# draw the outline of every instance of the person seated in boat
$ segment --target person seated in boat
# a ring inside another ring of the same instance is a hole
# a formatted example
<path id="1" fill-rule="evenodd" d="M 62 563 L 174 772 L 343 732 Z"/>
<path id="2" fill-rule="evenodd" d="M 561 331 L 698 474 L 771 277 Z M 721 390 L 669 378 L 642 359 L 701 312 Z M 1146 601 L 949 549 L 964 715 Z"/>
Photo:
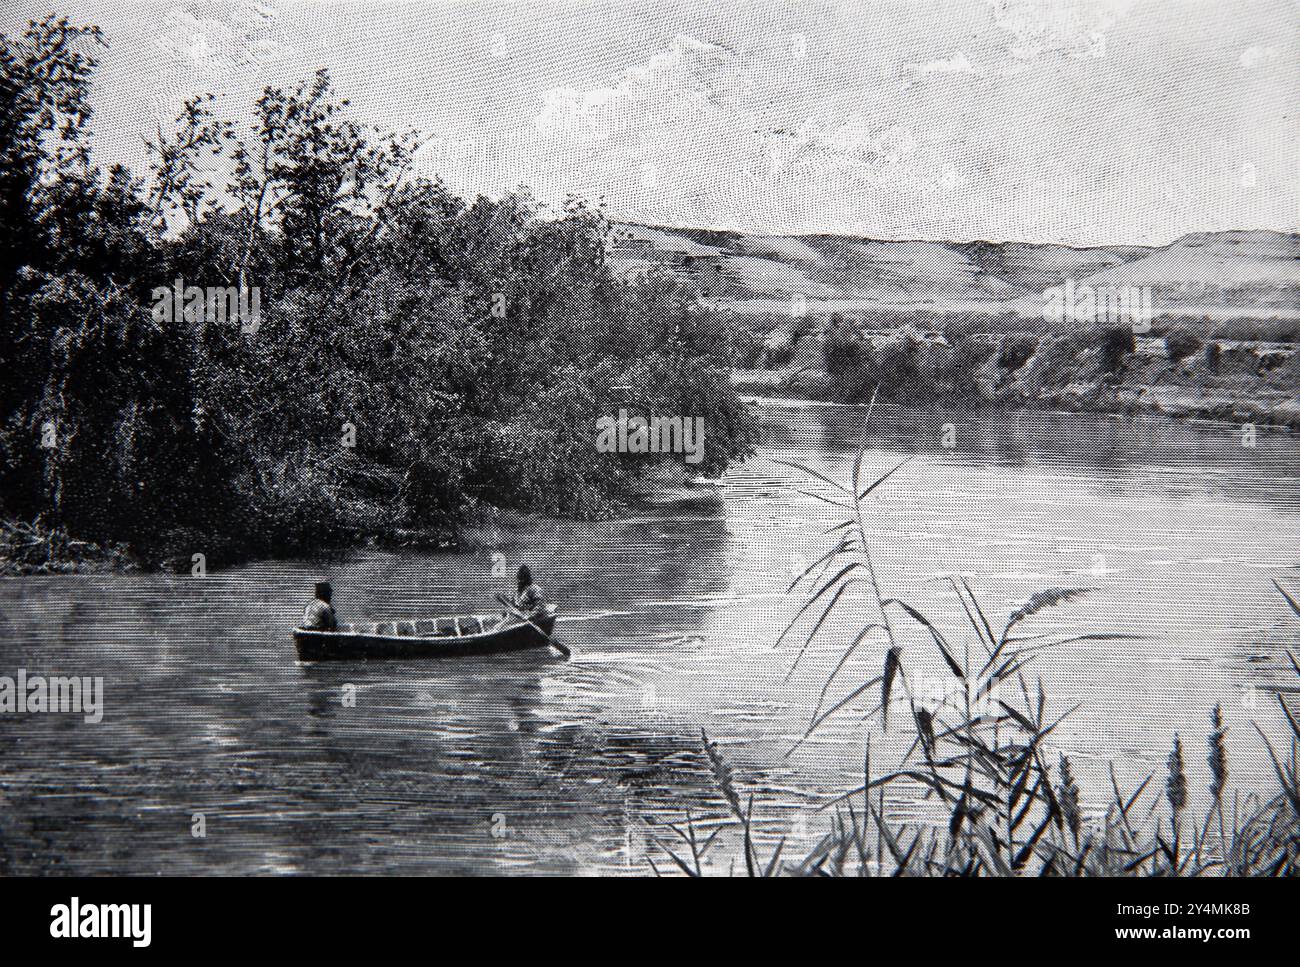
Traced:
<path id="1" fill-rule="evenodd" d="M 540 587 L 533 583 L 531 572 L 526 564 L 519 568 L 517 575 L 517 590 L 512 599 L 512 606 L 530 620 L 540 616 L 546 607 Z"/>
<path id="2" fill-rule="evenodd" d="M 305 629 L 332 631 L 337 630 L 337 618 L 331 603 L 332 597 L 332 589 L 330 583 L 326 581 L 318 581 L 315 585 L 315 599 L 306 607 L 301 625 Z"/>

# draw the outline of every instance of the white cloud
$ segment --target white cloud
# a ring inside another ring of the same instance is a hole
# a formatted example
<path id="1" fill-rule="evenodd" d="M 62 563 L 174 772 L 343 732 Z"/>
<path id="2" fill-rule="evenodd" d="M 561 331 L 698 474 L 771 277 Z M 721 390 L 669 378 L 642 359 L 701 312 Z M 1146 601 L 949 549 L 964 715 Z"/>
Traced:
<path id="1" fill-rule="evenodd" d="M 915 149 L 915 139 L 911 128 L 904 125 L 874 125 L 862 115 L 852 115 L 838 123 L 816 116 L 806 118 L 795 130 L 783 129 L 772 132 L 765 147 L 765 153 L 772 173 L 779 173 L 800 164 L 814 164 L 824 167 L 863 167 L 876 169 L 898 164 Z"/>
<path id="2" fill-rule="evenodd" d="M 766 176 L 789 181 L 810 181 L 904 192 L 950 190 L 965 182 L 950 163 L 937 172 L 925 167 L 916 160 L 917 140 L 912 128 L 905 124 L 871 122 L 865 115 L 853 114 L 839 121 L 819 116 L 809 117 L 796 128 L 771 131 L 762 148 Z"/>
<path id="3" fill-rule="evenodd" d="M 1239 58 L 1240 65 L 1245 68 L 1251 69 L 1275 62 L 1280 58 L 1280 54 L 1276 47 L 1251 46 L 1244 49 Z"/>
<path id="4" fill-rule="evenodd" d="M 959 51 L 951 57 L 922 63 L 905 64 L 905 69 L 911 72 L 921 74 L 977 74 L 982 73 L 970 61 L 964 52 Z"/>
<path id="5" fill-rule="evenodd" d="M 415 152 L 414 158 L 420 169 L 429 174 L 437 174 L 446 167 L 455 170 L 480 169 L 490 160 L 489 146 L 482 140 L 467 136 L 451 137 L 435 134 L 426 137 Z"/>
<path id="6" fill-rule="evenodd" d="M 1012 36 L 1004 55 L 973 61 L 961 50 L 945 58 L 904 64 L 903 72 L 914 77 L 937 76 L 965 76 L 977 78 L 997 78 L 1021 74 L 1037 62 L 1055 57 L 1075 59 L 1105 57 L 1107 31 L 1116 23 L 1130 0 L 985 0 L 997 28 Z"/>
<path id="7" fill-rule="evenodd" d="M 1083 6 L 1063 0 L 987 0 L 998 26 L 1015 38 L 1007 52 L 1016 60 L 1033 62 L 1049 56 L 1076 58 L 1105 56 L 1106 32 L 1114 25 L 1126 3 L 1090 4 Z"/>
<path id="8" fill-rule="evenodd" d="M 256 0 L 244 0 L 235 6 L 228 18 L 200 17 L 181 7 L 173 7 L 164 17 L 162 30 L 154 37 L 154 46 L 205 76 L 216 78 L 290 58 L 294 54 L 286 33 L 279 21 L 279 11 L 269 3 Z"/>
<path id="9" fill-rule="evenodd" d="M 736 56 L 726 48 L 679 33 L 667 50 L 652 55 L 646 63 L 627 68 L 611 85 L 584 90 L 557 87 L 545 93 L 543 109 L 533 120 L 535 128 L 543 134 L 590 135 L 600 139 L 630 127 L 687 119 L 709 110 L 731 106 L 752 88 Z"/>

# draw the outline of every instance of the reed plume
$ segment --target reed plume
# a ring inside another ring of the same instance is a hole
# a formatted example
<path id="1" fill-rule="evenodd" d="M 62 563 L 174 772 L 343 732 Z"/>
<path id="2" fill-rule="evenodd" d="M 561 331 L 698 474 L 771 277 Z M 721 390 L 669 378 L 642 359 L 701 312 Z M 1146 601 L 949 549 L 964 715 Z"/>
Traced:
<path id="1" fill-rule="evenodd" d="M 1174 738 L 1172 748 L 1167 761 L 1167 773 L 1166 794 L 1175 820 L 1185 807 L 1187 796 L 1187 783 L 1184 767 L 1180 737 L 1177 733 Z"/>
<path id="2" fill-rule="evenodd" d="M 1228 777 L 1227 756 L 1225 743 L 1226 729 L 1223 722 L 1221 705 L 1216 705 L 1211 715 L 1212 729 L 1209 738 L 1210 751 L 1206 759 L 1211 771 L 1211 791 L 1215 804 L 1221 806 Z"/>
<path id="3" fill-rule="evenodd" d="M 1064 755 L 1060 755 L 1060 780 L 1058 785 L 1057 796 L 1064 821 L 1077 842 L 1081 832 L 1082 824 L 1079 802 L 1080 796 L 1077 784 L 1072 774 L 1070 759 Z"/>

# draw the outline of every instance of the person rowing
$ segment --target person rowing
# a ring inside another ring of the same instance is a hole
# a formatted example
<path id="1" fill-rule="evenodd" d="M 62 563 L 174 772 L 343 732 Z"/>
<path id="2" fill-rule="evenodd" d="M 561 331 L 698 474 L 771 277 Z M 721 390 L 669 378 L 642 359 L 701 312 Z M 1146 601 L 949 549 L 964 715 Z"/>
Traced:
<path id="1" fill-rule="evenodd" d="M 332 589 L 329 582 L 322 580 L 315 583 L 315 598 L 305 609 L 301 627 L 307 629 L 330 631 L 337 630 L 337 620 L 335 611 L 331 603 L 332 599 Z"/>
<path id="2" fill-rule="evenodd" d="M 507 616 L 530 624 L 543 635 L 551 646 L 558 650 L 567 658 L 571 655 L 570 650 L 551 635 L 549 631 L 550 623 L 544 628 L 538 625 L 538 621 L 553 622 L 554 608 L 545 602 L 541 588 L 533 582 L 531 572 L 527 565 L 522 565 L 517 572 L 517 591 L 508 599 L 501 594 L 496 595 L 497 599 L 508 608 Z"/>
<path id="3" fill-rule="evenodd" d="M 529 620 L 534 620 L 540 616 L 546 607 L 541 588 L 533 582 L 531 571 L 527 565 L 522 565 L 517 572 L 517 589 L 511 600 L 512 607 Z"/>

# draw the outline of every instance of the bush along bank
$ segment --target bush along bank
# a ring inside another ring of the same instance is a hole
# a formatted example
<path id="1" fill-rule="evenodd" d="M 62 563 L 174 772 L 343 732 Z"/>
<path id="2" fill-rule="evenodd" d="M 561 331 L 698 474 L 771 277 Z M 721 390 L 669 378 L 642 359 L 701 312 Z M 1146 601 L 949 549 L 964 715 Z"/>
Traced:
<path id="1" fill-rule="evenodd" d="M 150 139 L 148 172 L 96 166 L 90 147 L 95 56 L 105 42 L 97 29 L 52 19 L 0 40 L 0 111 L 12 131 L 0 146 L 0 367 L 10 376 L 0 383 L 0 515 L 18 536 L 1 548 L 8 571 L 182 562 L 203 551 L 209 565 L 257 556 L 299 554 L 376 539 L 441 546 L 492 508 L 584 518 L 612 514 L 647 471 L 682 454 L 602 453 L 595 445 L 597 419 L 620 412 L 697 419 L 707 428 L 690 472 L 713 477 L 751 451 L 755 426 L 728 379 L 729 324 L 667 274 L 621 279 L 605 263 L 609 225 L 602 210 L 573 198 L 555 211 L 520 191 L 497 198 L 462 198 L 412 169 L 420 135 L 384 133 L 357 119 L 324 70 L 288 88 L 267 87 L 239 120 L 219 118 L 210 95 L 189 99 L 173 126 Z"/>
<path id="2" fill-rule="evenodd" d="M 1129 326 L 1097 326 L 1073 332 L 1008 331 L 999 333 L 923 330 L 906 323 L 892 329 L 867 331 L 834 322 L 799 339 L 800 366 L 781 369 L 737 371 L 732 380 L 744 393 L 783 395 L 845 403 L 864 403 L 878 386 L 880 400 L 915 405 L 1037 407 L 1107 412 L 1157 412 L 1171 415 L 1300 428 L 1300 353 L 1294 345 L 1201 337 L 1194 325 L 1160 324 L 1150 334 L 1135 335 Z"/>

